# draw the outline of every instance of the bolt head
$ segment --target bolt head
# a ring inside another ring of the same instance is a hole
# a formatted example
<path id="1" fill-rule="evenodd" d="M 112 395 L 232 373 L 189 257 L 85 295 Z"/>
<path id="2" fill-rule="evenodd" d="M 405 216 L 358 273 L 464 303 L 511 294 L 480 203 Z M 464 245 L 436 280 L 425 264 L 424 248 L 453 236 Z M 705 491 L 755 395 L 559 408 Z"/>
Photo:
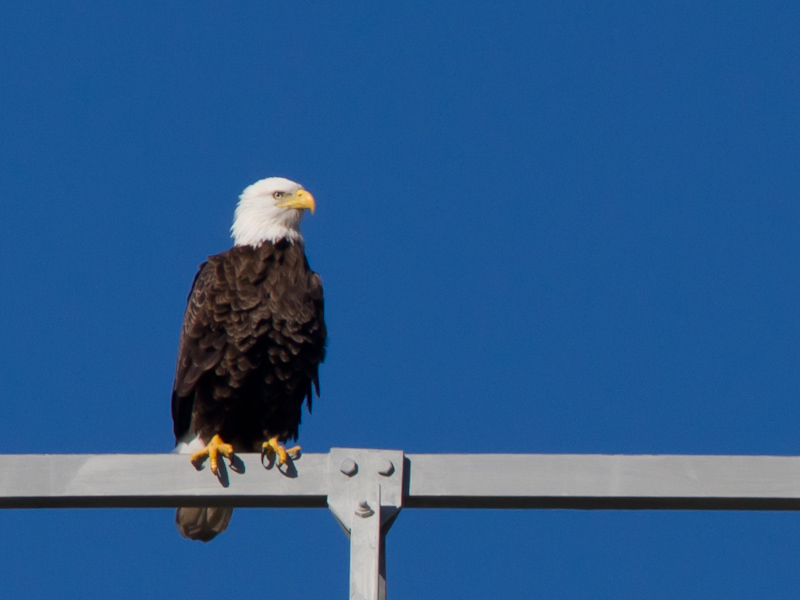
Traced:
<path id="1" fill-rule="evenodd" d="M 358 467 L 355 461 L 349 458 L 342 460 L 340 466 L 340 470 L 345 476 L 351 477 L 355 475 L 358 471 Z"/>
<path id="2" fill-rule="evenodd" d="M 378 473 L 383 476 L 388 477 L 392 475 L 395 471 L 395 467 L 393 463 L 387 459 L 383 459 L 379 465 Z"/>
<path id="3" fill-rule="evenodd" d="M 359 503 L 355 511 L 356 515 L 362 518 L 367 518 L 375 514 L 374 510 L 370 506 L 366 500 L 359 501 Z"/>

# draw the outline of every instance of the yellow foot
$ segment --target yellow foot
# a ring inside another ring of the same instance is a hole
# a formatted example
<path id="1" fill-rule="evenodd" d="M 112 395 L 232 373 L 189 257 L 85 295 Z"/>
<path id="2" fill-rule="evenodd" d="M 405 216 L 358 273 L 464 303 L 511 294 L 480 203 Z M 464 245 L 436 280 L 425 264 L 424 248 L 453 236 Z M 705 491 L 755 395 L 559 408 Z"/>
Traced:
<path id="1" fill-rule="evenodd" d="M 219 435 L 214 435 L 206 447 L 198 451 L 191 455 L 190 460 L 197 468 L 209 457 L 211 470 L 215 475 L 219 475 L 218 466 L 218 454 L 222 454 L 226 458 L 231 459 L 233 455 L 233 447 L 229 444 L 223 442 Z"/>
<path id="2" fill-rule="evenodd" d="M 269 458 L 273 454 L 277 455 L 278 466 L 285 465 L 290 457 L 294 459 L 298 458 L 301 447 L 297 446 L 287 449 L 282 446 L 279 441 L 279 436 L 274 436 L 262 444 L 262 458 L 265 457 Z"/>

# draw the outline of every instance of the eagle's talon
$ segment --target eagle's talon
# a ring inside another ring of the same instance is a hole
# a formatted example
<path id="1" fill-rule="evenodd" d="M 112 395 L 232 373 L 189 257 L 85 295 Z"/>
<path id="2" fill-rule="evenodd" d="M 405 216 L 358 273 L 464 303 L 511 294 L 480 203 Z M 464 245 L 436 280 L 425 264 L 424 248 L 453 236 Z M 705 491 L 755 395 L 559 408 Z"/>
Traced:
<path id="1" fill-rule="evenodd" d="M 262 463 L 265 456 L 269 458 L 272 454 L 276 454 L 276 461 L 279 467 L 286 464 L 290 458 L 294 459 L 299 456 L 301 448 L 298 446 L 293 447 L 288 450 L 281 445 L 278 436 L 274 436 L 262 444 Z"/>
<path id="2" fill-rule="evenodd" d="M 198 470 L 208 457 L 212 474 L 219 475 L 218 453 L 232 461 L 233 453 L 233 447 L 222 440 L 219 435 L 214 435 L 207 445 L 203 448 L 190 456 L 190 461 Z"/>

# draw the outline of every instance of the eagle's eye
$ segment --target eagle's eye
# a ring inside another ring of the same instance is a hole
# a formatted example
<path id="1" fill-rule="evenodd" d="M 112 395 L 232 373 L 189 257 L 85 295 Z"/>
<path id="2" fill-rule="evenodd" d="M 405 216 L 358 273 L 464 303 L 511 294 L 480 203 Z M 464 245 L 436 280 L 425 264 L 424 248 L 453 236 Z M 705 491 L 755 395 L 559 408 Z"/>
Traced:
<path id="1" fill-rule="evenodd" d="M 286 193 L 281 191 L 277 191 L 273 193 L 273 196 L 276 200 L 282 198 L 285 194 Z"/>

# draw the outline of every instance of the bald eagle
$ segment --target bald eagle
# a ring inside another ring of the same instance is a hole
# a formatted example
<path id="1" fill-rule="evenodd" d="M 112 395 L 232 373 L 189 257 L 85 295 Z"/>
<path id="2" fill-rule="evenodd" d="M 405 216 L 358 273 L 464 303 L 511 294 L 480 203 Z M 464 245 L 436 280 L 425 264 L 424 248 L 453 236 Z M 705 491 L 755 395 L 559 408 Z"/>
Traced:
<path id="1" fill-rule="evenodd" d="M 319 396 L 318 366 L 325 358 L 326 336 L 322 287 L 319 275 L 309 268 L 299 227 L 305 209 L 314 212 L 314 197 L 300 185 L 285 178 L 271 177 L 252 184 L 241 193 L 231 229 L 234 247 L 211 257 L 199 267 L 190 292 L 184 316 L 171 403 L 177 453 L 191 453 L 190 459 L 198 468 L 208 458 L 211 472 L 219 474 L 219 455 L 230 458 L 234 452 L 260 451 L 283 466 L 288 459 L 287 454 L 300 449 L 285 449 L 282 443 L 297 436 L 304 402 L 311 411 L 313 388 Z M 182 536 L 206 542 L 225 530 L 231 518 L 232 508 L 178 508 L 175 521 Z"/>

